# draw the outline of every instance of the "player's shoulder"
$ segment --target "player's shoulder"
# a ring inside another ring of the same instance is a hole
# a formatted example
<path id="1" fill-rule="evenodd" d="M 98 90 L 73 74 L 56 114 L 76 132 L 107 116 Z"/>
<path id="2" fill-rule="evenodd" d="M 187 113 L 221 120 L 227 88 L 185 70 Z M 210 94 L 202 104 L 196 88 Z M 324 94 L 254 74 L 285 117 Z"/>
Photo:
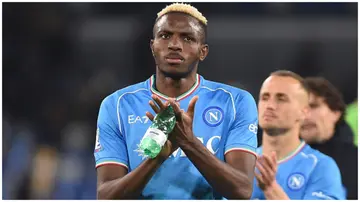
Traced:
<path id="1" fill-rule="evenodd" d="M 141 81 L 143 82 L 136 83 L 117 90 L 105 97 L 102 102 L 104 103 L 113 104 L 117 103 L 120 99 L 129 95 L 134 96 L 141 95 L 142 93 L 146 93 L 150 90 L 147 87 L 147 82 L 149 81 Z"/>
<path id="2" fill-rule="evenodd" d="M 258 147 L 257 147 L 255 151 L 258 155 L 262 155 L 263 148 L 264 147 L 260 146 Z"/>
<path id="3" fill-rule="evenodd" d="M 254 98 L 247 90 L 236 87 L 226 84 L 214 81 L 204 79 L 204 81 L 202 87 L 204 89 L 206 89 L 215 93 L 221 93 L 230 94 L 233 98 L 233 99 L 241 101 L 242 100 L 245 98 L 245 99 L 249 99 L 254 100 Z"/>
<path id="4" fill-rule="evenodd" d="M 331 157 L 321 152 L 320 151 L 313 148 L 309 145 L 307 145 L 303 152 L 306 156 L 311 156 L 314 160 L 316 164 L 316 167 L 325 168 L 337 168 L 337 165 L 334 159 Z"/>

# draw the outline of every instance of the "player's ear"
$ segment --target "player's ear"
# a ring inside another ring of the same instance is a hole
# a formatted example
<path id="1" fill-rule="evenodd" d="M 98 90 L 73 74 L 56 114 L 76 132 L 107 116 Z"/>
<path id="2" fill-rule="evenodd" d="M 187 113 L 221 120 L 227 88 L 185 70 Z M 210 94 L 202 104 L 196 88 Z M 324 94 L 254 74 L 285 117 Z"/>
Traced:
<path id="1" fill-rule="evenodd" d="M 152 38 L 150 41 L 150 45 L 151 51 L 153 56 L 155 57 L 154 51 L 153 47 L 154 41 Z"/>
<path id="2" fill-rule="evenodd" d="M 200 50 L 200 61 L 206 60 L 205 59 L 209 52 L 209 48 L 208 44 L 202 44 Z"/>
<path id="3" fill-rule="evenodd" d="M 338 122 L 338 121 L 340 118 L 342 114 L 341 111 L 332 111 L 331 116 L 333 120 L 334 123 Z"/>

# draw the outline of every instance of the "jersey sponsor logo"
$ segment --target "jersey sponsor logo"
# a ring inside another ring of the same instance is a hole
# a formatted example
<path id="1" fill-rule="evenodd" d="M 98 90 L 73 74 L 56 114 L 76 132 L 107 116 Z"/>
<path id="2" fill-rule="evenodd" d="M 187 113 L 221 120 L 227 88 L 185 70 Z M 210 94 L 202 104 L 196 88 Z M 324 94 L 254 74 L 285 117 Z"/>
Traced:
<path id="1" fill-rule="evenodd" d="M 102 147 L 100 143 L 99 134 L 99 128 L 97 128 L 96 132 L 96 136 L 95 147 L 94 152 L 98 152 L 102 150 Z"/>
<path id="2" fill-rule="evenodd" d="M 221 137 L 219 136 L 213 136 L 204 144 L 204 141 L 203 137 L 197 137 L 197 139 L 199 139 L 212 154 L 216 154 L 214 153 L 218 152 L 218 148 L 220 141 Z M 174 157 L 180 156 L 181 157 L 186 157 L 186 155 L 181 148 L 179 148 L 173 152 L 172 155 Z"/>
<path id="3" fill-rule="evenodd" d="M 149 119 L 146 115 L 142 116 L 137 116 L 133 114 L 131 115 L 129 115 L 128 118 L 128 123 L 130 124 L 141 123 L 145 124 L 149 122 Z"/>
<path id="4" fill-rule="evenodd" d="M 221 124 L 224 118 L 224 114 L 223 110 L 219 107 L 213 106 L 209 107 L 203 112 L 203 119 L 205 123 L 209 126 L 213 127 L 217 126 Z"/>
<path id="5" fill-rule="evenodd" d="M 291 175 L 290 175 L 288 179 L 288 183 L 287 183 L 289 188 L 293 190 L 298 190 L 300 189 L 304 186 L 305 182 L 305 178 L 303 174 L 299 173 L 295 173 Z"/>
<path id="6" fill-rule="evenodd" d="M 254 132 L 252 133 L 257 134 L 258 127 L 256 123 L 252 124 L 250 124 L 248 128 L 250 132 Z"/>

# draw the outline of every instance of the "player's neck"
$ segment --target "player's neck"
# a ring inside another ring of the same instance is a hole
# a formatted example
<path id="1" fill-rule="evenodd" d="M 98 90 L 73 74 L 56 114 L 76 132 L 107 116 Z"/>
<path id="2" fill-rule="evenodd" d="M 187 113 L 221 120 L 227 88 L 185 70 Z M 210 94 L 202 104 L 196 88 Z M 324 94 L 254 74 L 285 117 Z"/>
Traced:
<path id="1" fill-rule="evenodd" d="M 263 146 L 262 144 L 264 154 L 271 155 L 271 152 L 275 151 L 276 152 L 278 161 L 279 161 L 287 157 L 293 153 L 299 146 L 301 144 L 301 140 L 299 138 L 299 130 L 293 129 L 283 134 L 276 136 L 272 136 L 268 135 L 264 130 L 263 137 Z"/>
<path id="2" fill-rule="evenodd" d="M 182 78 L 178 80 L 173 79 L 169 77 L 167 77 L 163 74 L 157 71 L 155 79 L 155 83 L 157 91 L 169 97 L 174 98 L 178 97 L 183 94 L 187 92 L 193 87 L 196 82 L 196 72 L 191 73 L 188 77 Z"/>

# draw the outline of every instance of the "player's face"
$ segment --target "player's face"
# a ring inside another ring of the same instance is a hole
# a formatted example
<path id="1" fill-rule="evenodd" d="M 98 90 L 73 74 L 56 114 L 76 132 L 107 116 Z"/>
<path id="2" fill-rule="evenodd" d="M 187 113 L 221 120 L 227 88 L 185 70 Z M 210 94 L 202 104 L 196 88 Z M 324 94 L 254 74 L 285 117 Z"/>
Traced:
<path id="1" fill-rule="evenodd" d="M 157 67 L 163 73 L 167 76 L 174 78 L 183 78 L 188 76 L 191 72 L 196 71 L 199 60 L 204 60 L 208 52 L 208 46 L 202 43 L 202 28 L 198 21 L 194 18 L 185 14 L 179 13 L 169 13 L 160 18 L 154 26 L 154 38 L 151 42 L 151 46 Z"/>
<path id="2" fill-rule="evenodd" d="M 258 108 L 259 108 L 259 124 L 264 130 L 269 129 L 279 129 L 288 130 L 294 127 L 297 122 L 301 122 L 305 116 L 306 107 L 308 103 L 308 97 L 304 89 L 302 89 L 300 84 L 297 80 L 290 77 L 274 76 L 270 76 L 263 84 L 260 92 Z"/>
<path id="3" fill-rule="evenodd" d="M 309 113 L 308 113 L 304 122 L 302 125 L 300 135 L 306 142 L 310 143 L 321 142 L 327 139 L 332 134 L 335 127 L 336 122 L 340 117 L 340 112 L 336 111 L 332 111 L 325 102 L 324 98 L 317 96 L 313 94 L 310 94 L 309 104 L 310 108 Z"/>

